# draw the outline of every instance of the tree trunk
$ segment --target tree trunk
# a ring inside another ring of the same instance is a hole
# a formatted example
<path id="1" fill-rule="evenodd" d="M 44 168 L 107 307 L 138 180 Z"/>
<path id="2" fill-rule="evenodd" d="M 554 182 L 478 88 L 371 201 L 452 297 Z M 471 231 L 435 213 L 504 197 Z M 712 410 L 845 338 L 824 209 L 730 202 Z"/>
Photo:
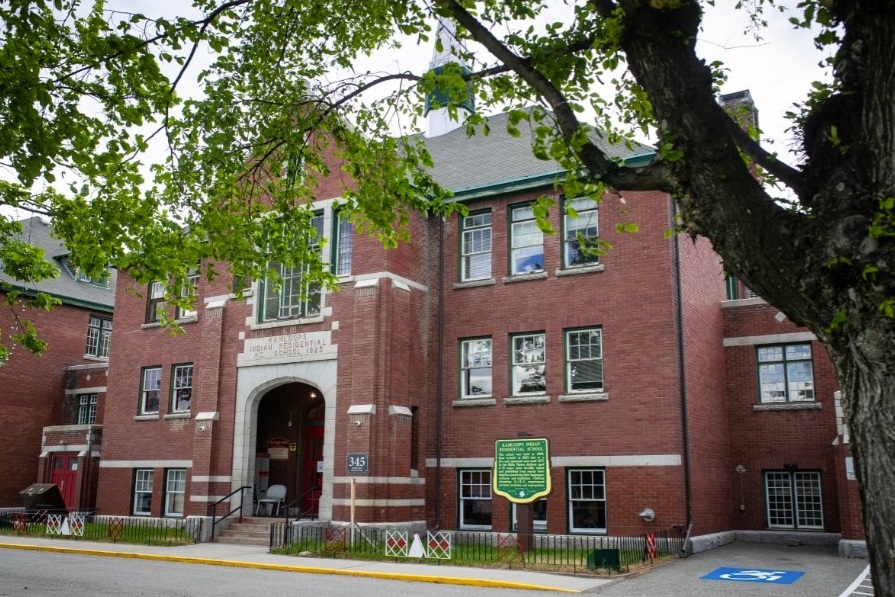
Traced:
<path id="1" fill-rule="evenodd" d="M 864 528 L 870 555 L 872 575 L 876 597 L 895 597 L 895 391 L 895 339 L 888 331 L 892 324 L 877 308 L 877 314 L 864 319 L 864 329 L 834 341 L 829 350 L 836 366 L 843 397 L 863 509 Z"/>

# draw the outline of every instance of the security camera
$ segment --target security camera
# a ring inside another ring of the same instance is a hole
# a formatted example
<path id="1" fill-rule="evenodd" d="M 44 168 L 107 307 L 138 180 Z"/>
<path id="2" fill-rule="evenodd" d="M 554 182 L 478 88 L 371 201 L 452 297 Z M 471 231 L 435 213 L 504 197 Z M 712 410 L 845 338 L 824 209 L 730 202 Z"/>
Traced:
<path id="1" fill-rule="evenodd" d="M 356 427 L 361 425 L 361 421 L 359 420 L 355 420 L 354 422 L 354 426 L 356 426 Z"/>

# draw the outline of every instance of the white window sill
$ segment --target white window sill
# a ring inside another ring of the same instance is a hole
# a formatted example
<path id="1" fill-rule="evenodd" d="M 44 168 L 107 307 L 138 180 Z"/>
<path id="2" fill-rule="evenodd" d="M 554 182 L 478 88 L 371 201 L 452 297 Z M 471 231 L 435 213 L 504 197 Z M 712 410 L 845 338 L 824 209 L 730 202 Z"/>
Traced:
<path id="1" fill-rule="evenodd" d="M 344 276 L 339 276 L 336 281 L 336 283 L 341 285 L 342 284 L 353 282 L 355 281 L 355 277 L 352 275 L 342 275 Z"/>
<path id="2" fill-rule="evenodd" d="M 555 276 L 559 277 L 592 273 L 605 271 L 605 267 L 602 263 L 590 266 L 584 266 L 572 267 L 564 269 L 557 269 L 555 272 Z"/>
<path id="3" fill-rule="evenodd" d="M 160 415 L 156 414 L 152 414 L 138 415 L 134 416 L 134 421 L 143 421 L 158 420 Z"/>
<path id="4" fill-rule="evenodd" d="M 504 277 L 502 280 L 504 284 L 517 282 L 521 282 L 533 280 L 547 279 L 548 275 L 546 271 L 538 271 L 538 272 L 519 274 Z"/>
<path id="5" fill-rule="evenodd" d="M 256 330 L 278 328 L 290 326 L 311 324 L 324 322 L 325 316 L 322 314 L 318 316 L 307 318 L 296 318 L 271 321 L 260 323 L 253 323 L 250 327 L 251 330 Z"/>
<path id="6" fill-rule="evenodd" d="M 198 322 L 198 314 L 194 314 L 192 315 L 187 315 L 180 318 L 176 319 L 176 323 L 181 324 L 195 323 Z"/>
<path id="7" fill-rule="evenodd" d="M 495 406 L 497 401 L 493 398 L 467 398 L 453 401 L 453 407 L 472 407 Z"/>
<path id="8" fill-rule="evenodd" d="M 757 412 L 778 411 L 809 410 L 820 410 L 823 405 L 819 402 L 788 402 L 784 403 L 770 403 L 753 405 L 753 411 Z"/>
<path id="9" fill-rule="evenodd" d="M 595 392 L 593 393 L 585 393 L 565 394 L 558 397 L 558 402 L 581 402 L 604 401 L 608 401 L 609 397 L 608 393 L 600 392 Z"/>
<path id="10" fill-rule="evenodd" d="M 454 283 L 452 286 L 454 290 L 487 286 L 493 286 L 497 282 L 492 278 L 488 278 L 490 279 L 475 280 L 459 282 Z"/>
<path id="11" fill-rule="evenodd" d="M 85 354 L 84 356 L 83 354 L 83 359 L 91 361 L 106 363 L 108 363 L 108 357 L 104 357 L 93 355 Z"/>
<path id="12" fill-rule="evenodd" d="M 509 405 L 541 404 L 550 403 L 551 399 L 550 395 L 535 395 L 533 396 L 515 396 L 504 399 L 504 404 Z"/>
<path id="13" fill-rule="evenodd" d="M 192 416 L 190 412 L 177 412 L 164 415 L 164 420 L 177 419 L 188 419 Z"/>

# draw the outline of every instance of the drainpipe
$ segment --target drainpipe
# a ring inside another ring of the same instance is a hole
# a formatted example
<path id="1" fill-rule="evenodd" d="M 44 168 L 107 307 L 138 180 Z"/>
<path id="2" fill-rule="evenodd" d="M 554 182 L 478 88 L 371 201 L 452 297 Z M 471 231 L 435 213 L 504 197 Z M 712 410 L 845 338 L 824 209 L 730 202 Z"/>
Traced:
<path id="1" fill-rule="evenodd" d="M 676 302 L 675 322 L 678 357 L 678 366 L 681 420 L 686 509 L 687 513 L 687 533 L 682 546 L 682 554 L 687 552 L 690 533 L 693 525 L 692 490 L 688 409 L 686 374 L 684 331 L 683 326 L 682 288 L 680 262 L 679 234 L 673 234 L 673 259 L 674 263 L 673 272 L 675 298 Z M 671 225 L 673 230 L 677 220 L 677 206 L 672 198 L 671 213 Z"/>
<path id="2" fill-rule="evenodd" d="M 437 365 L 436 384 L 436 436 L 435 496 L 434 503 L 436 512 L 434 530 L 440 530 L 441 506 L 441 492 L 442 470 L 441 466 L 443 421 L 442 411 L 443 393 L 442 387 L 443 377 L 444 309 L 444 218 L 442 217 L 439 224 L 438 275 L 439 282 L 438 295 Z"/>

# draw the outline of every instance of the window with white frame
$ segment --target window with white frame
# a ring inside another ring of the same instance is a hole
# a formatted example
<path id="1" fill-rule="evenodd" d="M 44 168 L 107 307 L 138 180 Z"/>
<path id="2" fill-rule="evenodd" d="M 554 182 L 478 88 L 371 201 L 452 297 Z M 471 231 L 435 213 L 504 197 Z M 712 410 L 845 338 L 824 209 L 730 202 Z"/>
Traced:
<path id="1" fill-rule="evenodd" d="M 101 317 L 94 315 L 89 315 L 86 351 L 86 355 L 99 358 L 108 358 L 109 354 L 112 329 L 112 319 Z"/>
<path id="2" fill-rule="evenodd" d="M 598 206 L 595 200 L 588 198 L 578 198 L 565 201 L 563 248 L 564 267 L 569 268 L 598 264 L 599 259 L 598 255 L 590 249 L 596 249 L 599 239 L 598 216 Z"/>
<path id="3" fill-rule="evenodd" d="M 174 365 L 172 372 L 172 412 L 190 412 L 193 379 L 193 364 Z"/>
<path id="4" fill-rule="evenodd" d="M 510 273 L 513 275 L 543 271 L 544 267 L 543 233 L 537 224 L 531 204 L 510 208 L 510 232 L 511 240 Z"/>
<path id="5" fill-rule="evenodd" d="M 182 299 L 190 298 L 195 300 L 197 295 L 199 276 L 198 270 L 193 270 L 188 273 L 186 281 L 181 288 L 180 297 Z M 195 306 L 191 308 L 184 308 L 178 307 L 177 314 L 178 319 L 194 318 L 197 317 L 197 310 Z"/>
<path id="6" fill-rule="evenodd" d="M 567 473 L 568 477 L 568 504 L 569 530 L 574 533 L 605 533 L 607 529 L 605 473 L 604 469 L 569 469 Z"/>
<path id="7" fill-rule="evenodd" d="M 757 350 L 760 396 L 761 403 L 808 402 L 815 400 L 811 347 L 810 343 L 798 344 L 759 346 Z"/>
<path id="8" fill-rule="evenodd" d="M 603 392 L 602 330 L 598 328 L 569 330 L 565 332 L 566 350 L 566 377 L 567 389 L 568 393 L 583 392 Z"/>
<path id="9" fill-rule="evenodd" d="M 146 322 L 151 323 L 160 322 L 166 310 L 165 293 L 165 284 L 162 282 L 152 282 L 149 286 L 147 303 Z"/>
<path id="10" fill-rule="evenodd" d="M 492 275 L 492 215 L 489 211 L 470 214 L 462 219 L 461 280 L 468 281 L 490 279 Z"/>
<path id="11" fill-rule="evenodd" d="M 461 529 L 473 529 L 490 530 L 492 523 L 491 478 L 491 470 L 460 470 L 460 484 L 459 525 Z"/>
<path id="12" fill-rule="evenodd" d="M 177 516 L 183 516 L 184 512 L 186 477 L 186 473 L 185 469 L 169 469 L 166 473 L 165 504 L 165 510 L 164 515 L 168 517 Z"/>
<path id="13" fill-rule="evenodd" d="M 473 398 L 490 397 L 492 393 L 492 342 L 491 338 L 466 339 L 461 342 L 461 398 Z"/>
<path id="14" fill-rule="evenodd" d="M 97 394 L 82 394 L 78 396 L 77 419 L 77 425 L 91 425 L 95 423 L 96 419 Z"/>
<path id="15" fill-rule="evenodd" d="M 270 262 L 270 268 L 278 273 L 279 281 L 279 286 L 270 278 L 266 279 L 262 287 L 263 296 L 261 317 L 262 321 L 272 321 L 319 316 L 321 301 L 321 291 L 319 285 L 307 281 L 308 265 L 287 266 L 278 262 Z M 316 214 L 311 220 L 311 224 L 316 232 L 316 239 L 321 239 L 323 232 L 323 214 Z"/>
<path id="16" fill-rule="evenodd" d="M 157 414 L 159 410 L 162 371 L 161 367 L 149 367 L 143 369 L 142 375 L 140 409 L 140 414 Z"/>
<path id="17" fill-rule="evenodd" d="M 511 336 L 512 395 L 516 396 L 532 394 L 542 394 L 546 392 L 545 333 L 532 333 L 528 334 Z"/>
<path id="18" fill-rule="evenodd" d="M 764 475 L 768 528 L 807 529 L 823 530 L 824 526 L 820 473 L 808 471 L 766 471 Z"/>
<path id="19" fill-rule="evenodd" d="M 334 272 L 337 277 L 346 277 L 351 275 L 352 256 L 354 232 L 354 227 L 348 218 L 347 214 L 340 210 L 336 210 L 335 216 L 333 252 Z"/>
<path id="20" fill-rule="evenodd" d="M 133 514 L 136 516 L 150 516 L 151 514 L 153 487 L 153 477 L 154 473 L 153 469 L 135 469 L 134 476 L 134 485 Z"/>

